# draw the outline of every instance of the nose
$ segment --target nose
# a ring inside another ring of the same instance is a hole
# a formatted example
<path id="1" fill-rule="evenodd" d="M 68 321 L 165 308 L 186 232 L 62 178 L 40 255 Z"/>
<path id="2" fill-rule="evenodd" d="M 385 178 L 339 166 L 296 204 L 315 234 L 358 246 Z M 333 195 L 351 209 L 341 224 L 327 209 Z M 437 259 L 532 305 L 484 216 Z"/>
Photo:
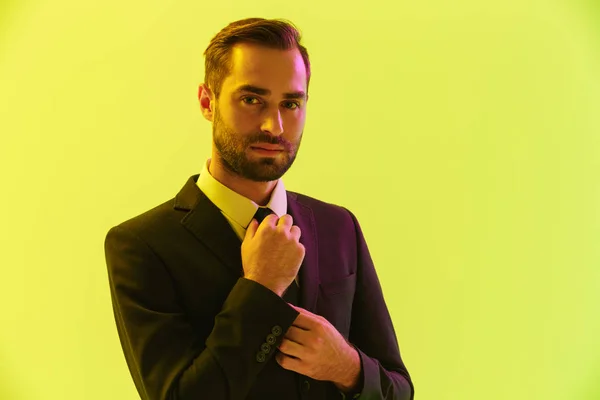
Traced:
<path id="1" fill-rule="evenodd" d="M 279 111 L 280 110 L 276 110 L 274 115 L 271 113 L 264 121 L 261 128 L 263 132 L 267 132 L 274 136 L 279 136 L 283 133 L 283 129 L 281 115 Z"/>

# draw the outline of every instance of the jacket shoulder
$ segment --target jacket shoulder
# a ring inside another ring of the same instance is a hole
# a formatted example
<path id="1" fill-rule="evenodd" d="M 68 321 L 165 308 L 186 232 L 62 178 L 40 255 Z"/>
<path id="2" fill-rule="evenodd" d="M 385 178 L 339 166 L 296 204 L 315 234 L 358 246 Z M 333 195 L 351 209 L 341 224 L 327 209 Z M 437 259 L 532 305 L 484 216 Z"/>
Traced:
<path id="1" fill-rule="evenodd" d="M 310 196 L 296 192 L 288 191 L 297 201 L 301 206 L 309 208 L 314 215 L 317 221 L 324 220 L 330 223 L 339 223 L 345 225 L 352 222 L 355 218 L 354 214 L 349 209 L 344 206 L 337 204 L 320 200 Z"/>
<path id="2" fill-rule="evenodd" d="M 175 198 L 172 198 L 150 209 L 132 217 L 116 225 L 116 226 L 131 231 L 138 232 L 143 232 L 154 231 L 158 229 L 163 229 L 171 223 L 175 222 L 179 223 L 186 213 L 186 212 L 178 210 L 174 208 Z"/>

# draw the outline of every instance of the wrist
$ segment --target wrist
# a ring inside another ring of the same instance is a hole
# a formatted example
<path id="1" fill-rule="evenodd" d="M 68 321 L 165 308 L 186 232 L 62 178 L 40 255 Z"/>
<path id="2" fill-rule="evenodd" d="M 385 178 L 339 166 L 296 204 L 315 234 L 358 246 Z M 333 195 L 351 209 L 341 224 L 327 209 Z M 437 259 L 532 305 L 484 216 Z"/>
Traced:
<path id="1" fill-rule="evenodd" d="M 361 365 L 360 356 L 355 348 L 351 345 L 349 345 L 349 358 L 343 363 L 342 370 L 344 373 L 339 379 L 333 382 L 340 391 L 348 393 L 354 391 L 358 387 L 361 374 Z"/>

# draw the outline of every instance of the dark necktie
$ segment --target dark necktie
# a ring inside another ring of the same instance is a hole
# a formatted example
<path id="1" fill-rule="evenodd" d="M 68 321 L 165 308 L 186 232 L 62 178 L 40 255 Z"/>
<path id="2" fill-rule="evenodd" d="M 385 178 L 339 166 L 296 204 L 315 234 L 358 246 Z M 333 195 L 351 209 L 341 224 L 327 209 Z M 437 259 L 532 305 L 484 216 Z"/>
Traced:
<path id="1" fill-rule="evenodd" d="M 283 295 L 283 299 L 297 306 L 299 299 L 299 295 L 298 286 L 294 280 Z M 259 207 L 257 211 L 253 217 L 258 220 L 259 226 L 266 217 L 274 212 L 267 207 Z"/>
<path id="2" fill-rule="evenodd" d="M 269 215 L 273 213 L 273 211 L 266 207 L 264 208 L 259 207 L 257 211 L 254 216 L 254 218 L 256 218 L 260 226 L 260 224 L 264 219 L 265 218 Z"/>

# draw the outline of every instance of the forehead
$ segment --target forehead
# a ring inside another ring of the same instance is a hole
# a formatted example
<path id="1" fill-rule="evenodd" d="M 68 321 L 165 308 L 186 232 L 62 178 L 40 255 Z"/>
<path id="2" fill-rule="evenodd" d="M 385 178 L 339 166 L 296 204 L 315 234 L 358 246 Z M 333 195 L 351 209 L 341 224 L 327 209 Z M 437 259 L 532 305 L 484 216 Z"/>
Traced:
<path id="1" fill-rule="evenodd" d="M 231 75 L 226 78 L 223 84 L 225 89 L 232 92 L 241 86 L 246 85 L 269 87 L 275 91 L 304 90 L 306 86 L 306 75 L 305 66 L 301 55 L 297 48 L 286 50 L 272 49 L 252 44 L 243 43 L 235 45 L 232 49 L 232 68 Z"/>

